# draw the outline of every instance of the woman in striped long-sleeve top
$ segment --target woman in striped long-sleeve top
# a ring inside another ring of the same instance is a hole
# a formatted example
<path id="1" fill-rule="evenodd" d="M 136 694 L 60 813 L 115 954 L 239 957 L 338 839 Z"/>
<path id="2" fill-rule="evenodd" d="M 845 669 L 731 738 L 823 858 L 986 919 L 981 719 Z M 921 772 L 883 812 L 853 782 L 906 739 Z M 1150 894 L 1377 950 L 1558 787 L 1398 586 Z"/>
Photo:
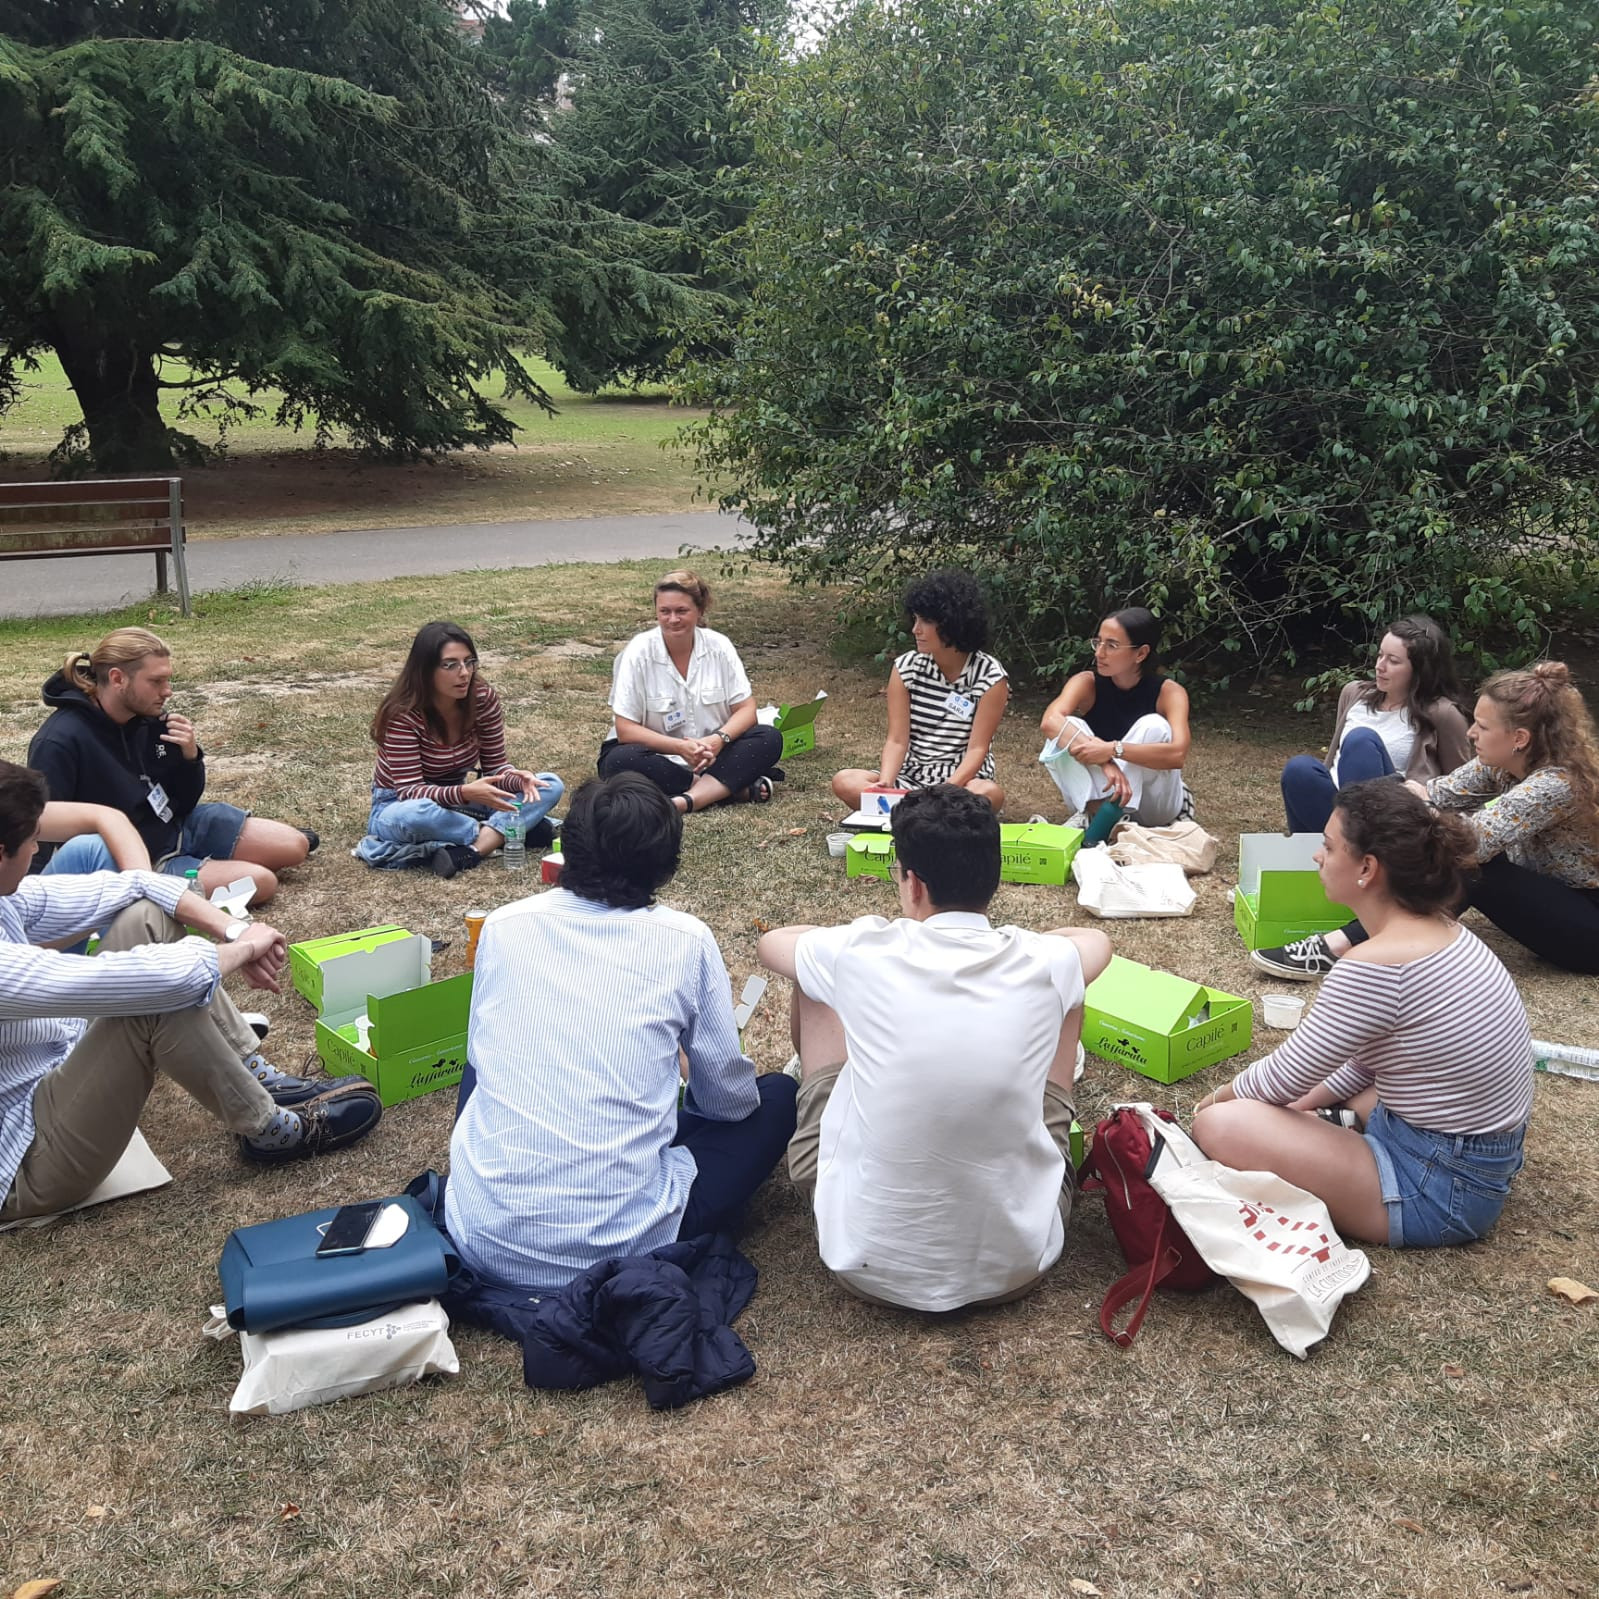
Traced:
<path id="1" fill-rule="evenodd" d="M 530 843 L 549 842 L 536 831 L 565 791 L 558 776 L 518 769 L 507 758 L 503 712 L 495 689 L 479 674 L 477 650 L 468 632 L 451 621 L 427 623 L 414 638 L 405 663 L 374 716 L 371 732 L 379 747 L 367 834 L 355 853 L 370 866 L 397 867 L 427 862 L 443 878 L 473 866 L 504 843 L 503 828 L 495 824 L 506 814 L 519 809 Z"/>
<path id="2" fill-rule="evenodd" d="M 1193 1129 L 1196 1142 L 1211 1157 L 1234 1168 L 1271 1170 L 1324 1199 L 1340 1232 L 1400 1248 L 1471 1242 L 1493 1226 L 1520 1165 L 1533 1088 L 1530 1030 L 1521 998 L 1497 956 L 1452 917 L 1476 843 L 1469 828 L 1391 779 L 1376 779 L 1341 790 L 1317 860 L 1328 897 L 1355 908 L 1370 936 L 1335 965 L 1304 1024 L 1282 1045 L 1200 1104 Z"/>

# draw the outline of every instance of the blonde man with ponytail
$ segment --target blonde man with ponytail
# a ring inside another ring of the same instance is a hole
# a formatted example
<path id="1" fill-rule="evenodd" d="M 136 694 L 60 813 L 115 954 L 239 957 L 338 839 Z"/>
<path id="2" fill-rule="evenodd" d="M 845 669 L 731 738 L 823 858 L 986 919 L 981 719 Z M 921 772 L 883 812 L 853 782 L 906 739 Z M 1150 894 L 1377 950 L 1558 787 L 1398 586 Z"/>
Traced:
<path id="1" fill-rule="evenodd" d="M 206 781 L 204 758 L 192 720 L 167 708 L 173 689 L 173 661 L 167 642 L 148 630 L 131 626 L 108 633 L 91 651 L 71 651 L 43 689 L 43 699 L 53 710 L 30 743 L 27 764 L 45 777 L 52 801 L 111 807 L 130 819 L 157 870 L 176 877 L 195 867 L 206 891 L 247 876 L 254 882 L 256 902 L 268 900 L 277 889 L 277 872 L 302 863 L 315 843 L 314 835 L 279 822 L 253 818 L 242 808 L 219 802 L 201 803 Z M 81 873 L 117 868 L 101 837 L 87 833 L 60 846 L 43 869 L 50 873 Z"/>

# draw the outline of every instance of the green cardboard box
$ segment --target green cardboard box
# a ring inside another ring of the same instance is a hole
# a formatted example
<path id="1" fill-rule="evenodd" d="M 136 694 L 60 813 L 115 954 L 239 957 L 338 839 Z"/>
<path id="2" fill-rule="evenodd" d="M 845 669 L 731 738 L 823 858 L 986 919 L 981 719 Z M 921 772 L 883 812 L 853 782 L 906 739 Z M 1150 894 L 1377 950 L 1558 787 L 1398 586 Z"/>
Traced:
<path id="1" fill-rule="evenodd" d="M 1348 907 L 1331 902 L 1324 893 L 1313 856 L 1321 844 L 1321 834 L 1303 833 L 1286 836 L 1274 833 L 1241 835 L 1239 881 L 1234 898 L 1235 923 L 1246 949 L 1275 948 L 1294 940 L 1338 929 L 1355 918 Z"/>
<path id="2" fill-rule="evenodd" d="M 1080 1170 L 1085 1155 L 1084 1140 L 1084 1132 L 1080 1122 L 1074 1119 L 1069 1127 L 1069 1146 L 1071 1163 L 1074 1171 Z"/>
<path id="3" fill-rule="evenodd" d="M 1069 878 L 1071 865 L 1084 837 L 1082 830 L 1059 825 L 1043 823 L 1001 824 L 1001 880 L 1013 883 L 1064 885 Z"/>
<path id="4" fill-rule="evenodd" d="M 383 944 L 412 937 L 406 929 L 391 924 L 372 927 L 344 934 L 301 942 L 289 946 L 293 987 L 320 1013 L 324 1008 L 323 999 L 324 990 L 323 965 L 328 960 L 355 952 L 373 949 Z"/>
<path id="5" fill-rule="evenodd" d="M 330 1074 L 360 1073 L 373 1082 L 385 1107 L 458 1083 L 464 1069 L 472 983 L 470 972 L 436 982 L 430 981 L 431 947 L 428 938 L 407 934 L 401 939 L 333 956 L 322 963 L 324 1005 L 315 1030 L 317 1050 Z M 370 1020 L 369 1052 L 357 1044 L 352 1026 L 363 1013 Z"/>
<path id="6" fill-rule="evenodd" d="M 1069 876 L 1071 864 L 1083 840 L 1081 830 L 1050 824 L 1001 824 L 1001 881 L 1062 886 Z M 894 856 L 893 836 L 886 832 L 854 834 L 846 848 L 846 877 L 870 875 L 888 879 Z"/>
<path id="7" fill-rule="evenodd" d="M 1168 1085 L 1248 1049 L 1252 1038 L 1253 1007 L 1251 1001 L 1115 956 L 1106 969 L 1087 989 L 1082 1040 L 1085 1050 Z"/>
<path id="8" fill-rule="evenodd" d="M 889 881 L 894 857 L 894 843 L 891 835 L 883 832 L 858 833 L 851 837 L 846 848 L 846 876 L 850 878 L 869 875 Z"/>
<path id="9" fill-rule="evenodd" d="M 812 701 L 796 705 L 777 707 L 777 714 L 769 724 L 783 735 L 782 758 L 787 759 L 808 752 L 816 746 L 815 722 L 826 703 L 826 691 L 820 691 Z"/>

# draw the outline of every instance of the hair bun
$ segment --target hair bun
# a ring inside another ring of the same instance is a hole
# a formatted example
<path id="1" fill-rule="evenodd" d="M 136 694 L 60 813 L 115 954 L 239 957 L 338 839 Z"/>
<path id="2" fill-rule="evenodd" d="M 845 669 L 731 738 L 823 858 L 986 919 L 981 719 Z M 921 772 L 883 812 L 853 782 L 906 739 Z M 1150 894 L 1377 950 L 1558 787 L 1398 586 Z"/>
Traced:
<path id="1" fill-rule="evenodd" d="M 1539 661 L 1531 669 L 1532 675 L 1548 688 L 1563 688 L 1571 685 L 1571 672 L 1564 661 Z"/>

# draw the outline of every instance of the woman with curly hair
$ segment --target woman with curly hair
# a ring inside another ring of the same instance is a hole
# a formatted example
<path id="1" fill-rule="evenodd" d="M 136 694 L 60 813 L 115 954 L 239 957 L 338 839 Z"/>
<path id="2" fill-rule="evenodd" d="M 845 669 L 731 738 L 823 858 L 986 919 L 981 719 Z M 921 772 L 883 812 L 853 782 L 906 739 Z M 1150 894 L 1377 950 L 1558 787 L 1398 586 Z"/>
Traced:
<path id="1" fill-rule="evenodd" d="M 367 833 L 354 853 L 368 865 L 389 869 L 426 863 L 443 879 L 474 866 L 504 844 L 502 817 L 519 810 L 529 845 L 548 844 L 555 832 L 546 818 L 565 791 L 559 776 L 516 768 L 507 757 L 504 719 L 498 694 L 479 671 L 478 651 L 469 633 L 451 621 L 424 624 L 414 638 L 407 659 L 374 715 L 369 732 L 378 746 Z"/>
<path id="2" fill-rule="evenodd" d="M 1476 756 L 1458 769 L 1424 784 L 1410 780 L 1405 786 L 1438 809 L 1460 812 L 1473 837 L 1479 870 L 1468 890 L 1467 902 L 1535 954 L 1565 970 L 1599 975 L 1599 751 L 1593 721 L 1563 662 L 1544 661 L 1526 669 L 1498 672 L 1483 684 L 1468 735 Z M 1280 976 L 1305 979 L 1321 976 L 1368 935 L 1358 922 L 1340 931 L 1252 954 L 1255 963 Z"/>
<path id="3" fill-rule="evenodd" d="M 1004 808 L 1005 792 L 995 781 L 991 744 L 1009 699 L 1006 669 L 986 650 L 990 624 L 981 591 L 969 572 L 941 569 L 910 583 L 903 602 L 915 647 L 895 659 L 888 685 L 888 733 L 877 770 L 847 769 L 836 773 L 831 784 L 836 797 L 858 809 L 864 789 L 877 786 L 917 789 L 948 782 L 983 796 L 996 812 Z"/>
<path id="4" fill-rule="evenodd" d="M 1085 825 L 1107 800 L 1119 805 L 1131 818 L 1147 826 L 1163 826 L 1192 813 L 1192 800 L 1181 773 L 1190 747 L 1189 698 L 1185 688 L 1159 671 L 1160 621 L 1146 607 L 1128 607 L 1106 616 L 1090 643 L 1095 660 L 1092 669 L 1074 674 L 1044 713 L 1041 725 L 1047 741 L 1039 757 L 1073 812 L 1071 825 Z"/>
<path id="5" fill-rule="evenodd" d="M 1207 1156 L 1236 1169 L 1270 1171 L 1322 1198 L 1341 1234 L 1396 1248 L 1437 1247 L 1479 1239 L 1497 1220 L 1517 1170 L 1533 1098 L 1533 1062 L 1528 1018 L 1512 978 L 1491 950 L 1453 918 L 1478 841 L 1463 819 L 1429 807 L 1407 785 L 1377 778 L 1341 790 L 1316 859 L 1327 896 L 1354 907 L 1371 936 L 1337 965 L 1303 1024 L 1281 1045 L 1196 1106 L 1193 1136 Z"/>

